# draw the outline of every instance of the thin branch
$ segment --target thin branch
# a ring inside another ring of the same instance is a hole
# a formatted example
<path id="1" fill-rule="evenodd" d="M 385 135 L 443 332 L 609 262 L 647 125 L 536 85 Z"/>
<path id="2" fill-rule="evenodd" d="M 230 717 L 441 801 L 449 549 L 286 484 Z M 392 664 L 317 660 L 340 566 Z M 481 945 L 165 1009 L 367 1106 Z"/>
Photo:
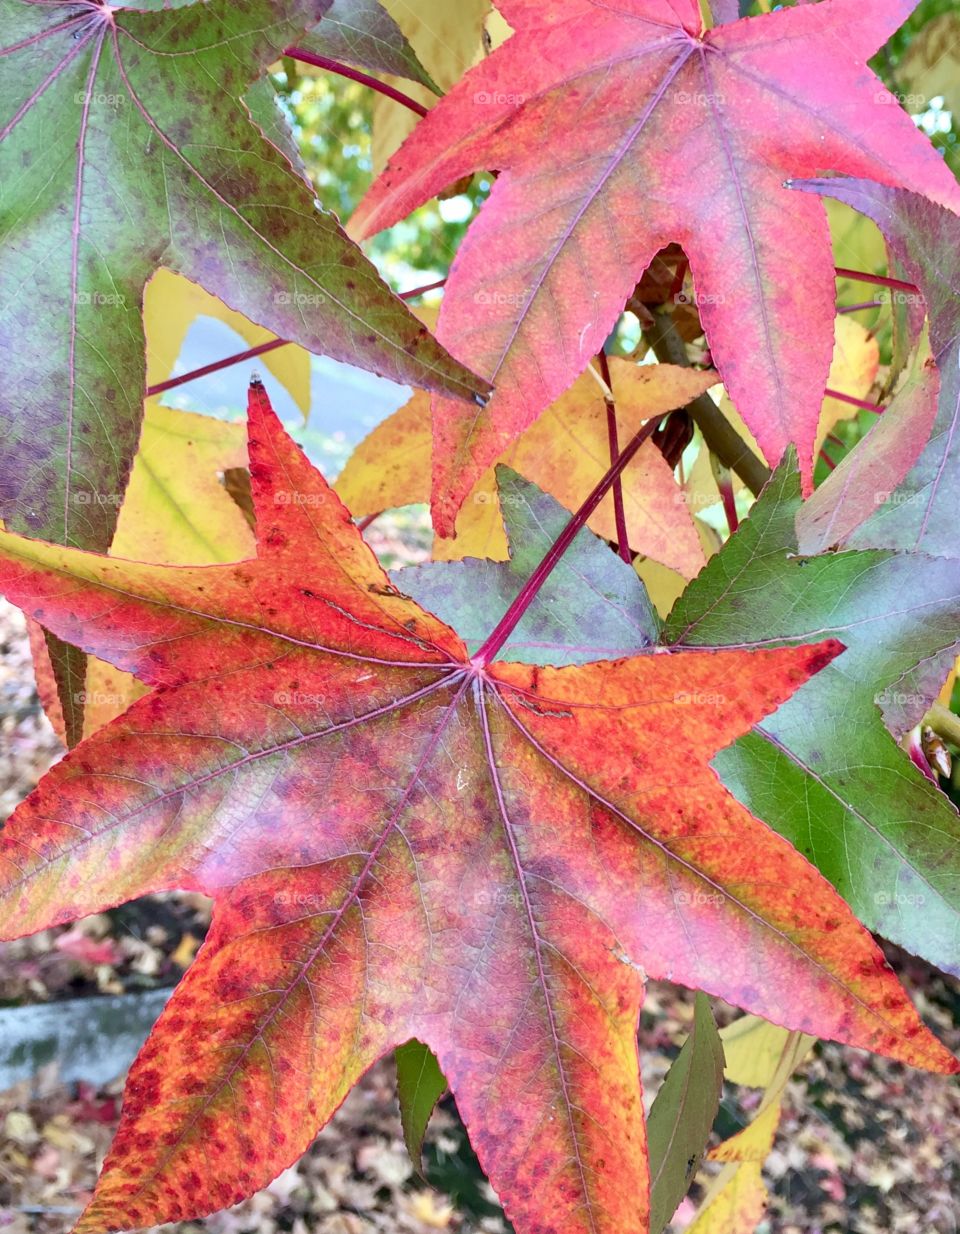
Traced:
<path id="1" fill-rule="evenodd" d="M 725 466 L 737 474 L 755 496 L 770 477 L 770 470 L 749 448 L 732 427 L 709 395 L 701 395 L 688 404 L 686 410 L 699 428 L 708 447 Z M 661 363 L 669 363 L 691 367 L 684 343 L 669 313 L 658 309 L 654 314 L 655 327 L 645 333 L 645 338 Z"/>
<path id="2" fill-rule="evenodd" d="M 395 87 L 373 76 L 324 56 L 315 54 L 305 49 L 294 46 L 286 49 L 283 54 L 317 68 L 332 72 L 366 86 L 402 105 L 421 117 L 426 116 L 428 111 L 423 105 Z"/>
<path id="3" fill-rule="evenodd" d="M 619 456 L 619 450 L 616 406 L 613 398 L 611 376 L 606 354 L 602 349 L 598 355 L 598 362 L 608 392 L 605 396 L 610 464 L 614 466 Z M 623 496 L 622 477 L 618 476 L 613 482 L 611 493 L 613 499 L 618 551 L 622 559 L 628 564 L 632 564 L 632 556 L 629 545 Z"/>
<path id="4" fill-rule="evenodd" d="M 531 604 L 535 597 L 578 533 L 583 528 L 611 487 L 641 447 L 655 432 L 664 416 L 656 416 L 646 422 L 623 450 L 567 525 L 530 576 L 495 628 L 471 660 L 477 668 L 486 666 L 498 653 Z"/>

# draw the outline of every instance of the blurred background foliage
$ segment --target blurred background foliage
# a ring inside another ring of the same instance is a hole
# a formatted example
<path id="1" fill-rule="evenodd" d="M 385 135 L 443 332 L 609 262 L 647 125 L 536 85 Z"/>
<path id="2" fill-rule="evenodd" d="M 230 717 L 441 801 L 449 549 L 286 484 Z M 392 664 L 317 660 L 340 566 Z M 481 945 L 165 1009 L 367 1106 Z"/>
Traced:
<path id="1" fill-rule="evenodd" d="M 375 95 L 369 88 L 333 74 L 304 73 L 300 64 L 287 58 L 274 80 L 280 98 L 297 134 L 302 154 L 322 205 L 344 221 L 348 219 L 373 180 L 373 116 Z M 490 177 L 476 176 L 467 191 L 424 205 L 401 223 L 378 236 L 367 247 L 370 256 L 395 288 L 402 290 L 444 278 L 472 218 L 489 191 Z"/>

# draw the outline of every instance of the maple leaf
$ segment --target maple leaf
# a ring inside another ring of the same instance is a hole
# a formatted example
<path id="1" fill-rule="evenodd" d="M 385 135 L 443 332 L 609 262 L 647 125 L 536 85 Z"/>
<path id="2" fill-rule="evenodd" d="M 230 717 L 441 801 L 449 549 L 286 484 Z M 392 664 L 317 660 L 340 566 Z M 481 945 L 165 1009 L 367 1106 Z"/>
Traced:
<path id="1" fill-rule="evenodd" d="M 709 1002 L 701 993 L 695 999 L 694 1018 L 688 1038 L 666 1076 L 651 1109 L 648 1124 L 648 1138 L 651 1167 L 651 1200 L 650 1227 L 652 1234 L 661 1234 L 686 1194 L 699 1166 L 718 1111 L 723 1088 L 724 1051 Z"/>
<path id="2" fill-rule="evenodd" d="M 120 1127 L 93 1200 L 76 1228 L 83 1234 L 179 1219 L 230 1204 L 263 1185 L 303 1151 L 361 1073 L 390 1048 L 415 1037 L 435 1051 L 486 1172 L 520 1231 L 530 1234 L 640 1234 L 646 1229 L 648 1183 L 636 1040 L 644 972 L 704 989 L 781 1023 L 947 1072 L 958 1065 L 922 1024 L 871 938 L 813 866 L 723 791 L 706 762 L 839 652 L 837 642 L 764 651 L 688 651 L 554 669 L 468 656 L 459 636 L 392 586 L 340 502 L 282 430 L 258 384 L 250 398 L 249 457 L 259 532 L 257 560 L 203 567 L 168 567 L 110 559 L 5 533 L 0 536 L 0 587 L 36 619 L 155 688 L 55 766 L 0 835 L 0 919 L 7 934 L 39 929 L 146 892 L 182 887 L 215 897 L 212 931 L 132 1068 Z"/>
<path id="3" fill-rule="evenodd" d="M 798 542 L 802 553 L 813 555 L 838 547 L 879 547 L 874 541 L 879 520 L 905 504 L 917 515 L 924 502 L 918 491 L 931 488 L 941 489 L 937 476 L 949 463 L 950 415 L 946 398 L 943 403 L 943 432 L 935 434 L 940 441 L 929 442 L 938 416 L 940 374 L 924 348 L 919 348 L 901 387 L 867 434 L 849 451 L 803 506 L 797 517 Z M 929 529 L 950 546 L 954 540 L 951 514 L 944 501 L 927 502 L 927 513 L 936 515 Z M 902 548 L 917 543 L 918 531 L 925 531 L 923 512 L 915 519 L 897 518 Z M 925 459 L 921 467 L 914 467 L 921 455 Z"/>
<path id="4" fill-rule="evenodd" d="M 435 0 L 385 0 L 384 7 L 395 20 L 441 93 L 453 86 L 465 70 L 484 54 L 489 34 L 490 0 L 457 0 L 457 4 L 437 4 Z M 405 107 L 398 107 L 386 97 L 377 93 L 372 102 L 372 131 L 371 160 L 375 174 L 384 167 L 389 157 L 409 134 L 416 122 L 417 114 Z M 388 84 L 400 86 L 414 101 L 427 109 L 438 101 L 434 89 L 415 84 L 409 87 L 401 80 L 391 81 L 388 77 Z"/>
<path id="5" fill-rule="evenodd" d="M 797 442 L 804 478 L 810 483 L 818 415 L 831 355 L 835 289 L 830 239 L 823 208 L 786 191 L 785 178 L 832 170 L 914 188 L 946 204 L 960 204 L 960 189 L 939 156 L 865 63 L 914 8 L 915 0 L 824 0 L 704 30 L 698 0 L 628 0 L 613 6 L 590 0 L 501 0 L 501 11 L 516 33 L 486 61 L 466 75 L 418 126 L 360 205 L 350 230 L 361 237 L 391 224 L 466 172 L 491 167 L 501 173 L 459 250 L 445 292 L 437 337 L 499 387 L 487 408 L 475 416 L 442 397 L 435 402 L 434 518 L 440 534 L 451 535 L 456 510 L 478 475 L 575 378 L 601 346 L 641 274 L 662 247 L 679 241 L 689 259 L 712 356 L 728 390 L 767 458 L 777 462 L 789 442 Z"/>
<path id="6" fill-rule="evenodd" d="M 0 514 L 11 527 L 46 539 L 106 550 L 141 428 L 145 344 L 140 310 L 145 284 L 159 266 L 190 276 L 233 309 L 310 349 L 407 381 L 469 398 L 485 387 L 446 354 L 389 290 L 331 216 L 318 210 L 312 188 L 252 117 L 241 97 L 287 44 L 317 21 L 327 0 L 224 0 L 133 9 L 85 0 L 72 3 L 2 0 L 0 119 L 0 271 L 5 378 L 0 413 Z"/>
<path id="7" fill-rule="evenodd" d="M 670 645 L 759 647 L 829 635 L 841 639 L 847 651 L 837 665 L 826 668 L 752 732 L 718 754 L 712 765 L 739 799 L 811 858 L 868 927 L 947 971 L 960 972 L 960 820 L 950 799 L 914 768 L 883 722 L 900 734 L 920 720 L 954 663 L 960 626 L 960 582 L 955 562 L 923 554 L 882 551 L 836 552 L 798 559 L 795 523 L 801 507 L 799 477 L 786 461 L 769 483 L 745 523 L 679 598 L 665 625 L 664 638 Z"/>
<path id="8" fill-rule="evenodd" d="M 742 1129 L 709 1152 L 709 1159 L 724 1163 L 723 1169 L 716 1175 L 695 1219 L 688 1227 L 690 1234 L 722 1234 L 757 1229 L 767 1206 L 767 1189 L 761 1167 L 771 1153 L 782 1110 L 782 1103 L 788 1081 L 815 1044 L 814 1039 L 803 1034 L 789 1033 L 752 1017 L 742 1017 L 720 1033 L 725 1060 L 724 1077 L 736 1084 L 748 1084 L 766 1089 L 751 1121 Z"/>
<path id="9" fill-rule="evenodd" d="M 956 499 L 960 484 L 960 268 L 960 217 L 918 195 L 862 181 L 835 179 L 795 184 L 796 188 L 836 198 L 874 220 L 884 233 L 892 252 L 923 293 L 929 315 L 930 341 L 939 378 L 928 370 L 921 372 L 886 424 L 886 413 L 858 449 L 848 455 L 826 493 L 818 498 L 814 509 L 806 512 L 800 529 L 811 542 L 815 534 L 839 536 L 851 547 L 881 547 L 916 550 L 954 558 L 960 556 L 957 538 Z M 900 289 L 892 297 L 909 305 L 921 297 Z"/>

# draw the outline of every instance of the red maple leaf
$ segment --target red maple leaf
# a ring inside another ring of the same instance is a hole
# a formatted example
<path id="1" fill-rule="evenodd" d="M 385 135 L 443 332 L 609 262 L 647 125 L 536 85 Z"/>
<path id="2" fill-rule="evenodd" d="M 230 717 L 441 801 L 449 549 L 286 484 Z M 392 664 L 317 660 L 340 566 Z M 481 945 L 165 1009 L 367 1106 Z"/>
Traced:
<path id="1" fill-rule="evenodd" d="M 58 635 L 138 675 L 154 689 L 61 761 L 14 815 L 0 838 L 0 920 L 7 935 L 40 929 L 144 893 L 186 887 L 215 897 L 213 928 L 131 1070 L 118 1133 L 92 1203 L 76 1228 L 86 1234 L 192 1217 L 247 1197 L 300 1155 L 364 1070 L 391 1048 L 415 1036 L 436 1050 L 483 1165 L 513 1220 L 526 1234 L 639 1234 L 646 1229 L 648 1179 L 636 1040 L 644 972 L 702 988 L 785 1025 L 886 1053 L 909 1063 L 950 1072 L 956 1063 L 923 1026 L 873 941 L 816 869 L 726 793 L 708 764 L 717 750 L 751 727 L 841 649 L 836 642 L 766 651 L 666 652 L 558 669 L 468 658 L 459 636 L 393 588 L 337 498 L 281 429 L 260 386 L 252 387 L 249 454 L 259 533 L 258 558 L 233 565 L 184 568 L 137 564 L 0 534 L 0 587 Z"/>
<path id="2" fill-rule="evenodd" d="M 579 374 L 602 345 L 634 286 L 659 249 L 679 241 L 689 258 L 714 364 L 769 461 L 778 461 L 788 443 L 797 442 L 804 478 L 810 481 L 817 424 L 834 341 L 835 291 L 831 244 L 823 205 L 786 191 L 786 178 L 836 170 L 914 189 L 957 209 L 960 190 L 941 158 L 865 63 L 913 10 L 917 0 L 824 0 L 704 30 L 698 0 L 497 0 L 516 34 L 455 86 L 416 128 L 361 204 L 350 229 L 361 236 L 390 225 L 465 173 L 488 167 L 501 173 L 452 264 L 437 336 L 452 352 L 496 383 L 494 399 L 480 412 L 439 396 L 434 403 L 434 519 L 439 533 L 451 536 L 456 512 L 478 476 Z"/>

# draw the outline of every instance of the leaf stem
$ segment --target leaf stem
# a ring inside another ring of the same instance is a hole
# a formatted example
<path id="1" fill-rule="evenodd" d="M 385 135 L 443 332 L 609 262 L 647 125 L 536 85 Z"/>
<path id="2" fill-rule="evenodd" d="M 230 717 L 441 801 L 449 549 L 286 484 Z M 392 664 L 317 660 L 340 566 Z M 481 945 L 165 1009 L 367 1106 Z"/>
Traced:
<path id="1" fill-rule="evenodd" d="M 845 278 L 900 290 L 912 293 L 919 294 L 919 288 L 914 284 L 891 277 L 876 275 L 869 272 L 853 270 L 848 268 L 836 267 L 835 274 L 837 278 Z"/>
<path id="2" fill-rule="evenodd" d="M 240 363 L 289 344 L 290 340 L 275 338 L 257 346 L 224 358 L 147 388 L 144 397 L 151 397 L 172 389 L 209 374 Z M 404 301 L 408 301 L 428 292 L 444 286 L 446 279 L 444 278 L 399 294 L 398 298 Z"/>
<path id="3" fill-rule="evenodd" d="M 883 413 L 885 409 L 875 403 L 852 396 L 829 388 L 825 388 L 825 396 L 874 413 L 879 415 Z"/>
<path id="4" fill-rule="evenodd" d="M 526 612 L 537 594 L 576 536 L 585 525 L 609 490 L 644 443 L 653 435 L 662 419 L 661 415 L 648 420 L 620 453 L 579 509 L 572 517 L 539 564 L 531 574 L 497 625 L 471 660 L 476 667 L 484 667 L 495 657 Z"/>
<path id="5" fill-rule="evenodd" d="M 402 105 L 421 117 L 427 116 L 428 110 L 423 105 L 395 87 L 373 76 L 324 56 L 315 54 L 305 49 L 294 46 L 284 50 L 284 55 L 327 71 L 332 72 L 366 86 Z"/>
<path id="6" fill-rule="evenodd" d="M 872 300 L 849 305 L 837 305 L 837 313 L 841 315 L 866 310 L 873 310 L 883 307 L 883 301 Z"/>
<path id="7" fill-rule="evenodd" d="M 612 394 L 612 381 L 606 353 L 602 348 L 598 355 L 598 363 L 609 393 L 604 398 L 606 409 L 610 464 L 614 466 L 619 456 L 619 448 L 616 406 Z M 614 507 L 615 522 L 619 555 L 628 564 L 632 564 L 632 555 L 630 551 L 623 496 L 622 477 L 618 475 L 613 482 L 611 491 Z"/>
<path id="8" fill-rule="evenodd" d="M 180 386 L 191 381 L 287 345 L 289 341 L 281 338 L 276 338 L 237 354 L 226 357 L 181 375 L 156 384 L 146 389 L 146 397 L 150 397 Z"/>
<path id="9" fill-rule="evenodd" d="M 735 534 L 739 527 L 739 522 L 736 507 L 736 500 L 732 481 L 728 469 L 724 468 L 722 479 L 718 480 L 718 487 L 729 530 L 731 536 Z"/>
<path id="10" fill-rule="evenodd" d="M 444 287 L 447 280 L 446 276 L 428 284 L 419 286 L 405 292 L 398 293 L 398 298 L 406 302 L 434 290 Z"/>

